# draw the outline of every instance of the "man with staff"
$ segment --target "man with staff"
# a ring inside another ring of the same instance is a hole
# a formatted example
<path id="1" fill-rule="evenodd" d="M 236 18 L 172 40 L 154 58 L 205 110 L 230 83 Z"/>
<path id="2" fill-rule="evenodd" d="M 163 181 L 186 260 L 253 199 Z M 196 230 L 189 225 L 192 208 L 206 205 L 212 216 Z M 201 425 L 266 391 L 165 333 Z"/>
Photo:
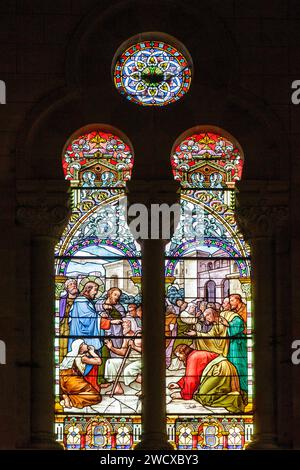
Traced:
<path id="1" fill-rule="evenodd" d="M 124 394 L 124 390 L 121 384 L 122 381 L 127 387 L 134 381 L 141 385 L 141 354 L 142 348 L 141 331 L 136 329 L 136 323 L 134 318 L 125 317 L 122 322 L 124 339 L 120 348 L 115 347 L 110 339 L 106 339 L 105 342 L 107 348 L 119 357 L 112 357 L 107 360 L 105 366 L 105 379 L 109 382 L 113 383 L 113 389 L 106 393 L 111 396 Z M 142 392 L 138 391 L 136 395 L 140 396 Z"/>

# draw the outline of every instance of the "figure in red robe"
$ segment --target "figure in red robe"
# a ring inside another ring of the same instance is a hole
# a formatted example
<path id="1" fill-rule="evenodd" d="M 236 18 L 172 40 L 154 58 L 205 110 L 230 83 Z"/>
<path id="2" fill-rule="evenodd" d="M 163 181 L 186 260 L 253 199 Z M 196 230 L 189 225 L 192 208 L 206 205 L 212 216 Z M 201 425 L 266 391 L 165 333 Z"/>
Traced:
<path id="1" fill-rule="evenodd" d="M 180 344 L 175 350 L 175 354 L 180 360 L 184 362 L 186 367 L 185 374 L 177 383 L 169 383 L 169 389 L 178 389 L 171 394 L 172 399 L 196 400 L 204 407 L 221 407 L 232 413 L 240 412 L 244 412 L 246 402 L 243 394 L 240 389 L 239 377 L 236 367 L 225 357 L 213 352 L 202 350 L 195 350 L 184 344 Z"/>

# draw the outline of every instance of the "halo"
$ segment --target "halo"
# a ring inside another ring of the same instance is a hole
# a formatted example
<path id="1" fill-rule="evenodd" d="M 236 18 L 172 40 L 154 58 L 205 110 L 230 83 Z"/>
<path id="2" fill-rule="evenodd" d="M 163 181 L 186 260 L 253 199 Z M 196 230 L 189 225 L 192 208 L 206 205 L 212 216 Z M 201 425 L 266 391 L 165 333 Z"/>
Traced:
<path id="1" fill-rule="evenodd" d="M 98 292 L 95 298 L 96 298 L 100 297 L 103 293 L 105 289 L 104 283 L 103 280 L 96 276 L 91 276 L 93 275 L 85 277 L 80 281 L 79 286 L 79 290 L 81 293 L 87 283 L 89 282 L 93 282 L 97 284 L 99 288 L 98 291 Z"/>

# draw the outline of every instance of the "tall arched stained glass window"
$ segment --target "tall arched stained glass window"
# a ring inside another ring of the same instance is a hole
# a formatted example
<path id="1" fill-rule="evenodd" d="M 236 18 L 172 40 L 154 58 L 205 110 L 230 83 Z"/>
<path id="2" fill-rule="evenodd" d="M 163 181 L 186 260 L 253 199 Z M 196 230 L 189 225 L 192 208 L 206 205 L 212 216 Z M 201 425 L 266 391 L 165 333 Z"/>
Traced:
<path id="1" fill-rule="evenodd" d="M 130 179 L 133 162 L 133 152 L 125 137 L 114 131 L 93 126 L 89 129 L 76 132 L 63 151 L 63 168 L 66 179 L 70 181 L 71 216 L 55 252 L 56 299 L 55 304 L 55 406 L 56 428 L 60 430 L 58 437 L 66 449 L 113 449 L 120 446 L 114 436 L 120 436 L 120 422 L 126 431 L 121 446 L 131 448 L 134 441 L 133 427 L 136 435 L 140 435 L 141 420 L 140 416 L 141 364 L 141 303 L 140 289 L 141 273 L 140 251 L 127 226 L 123 201 L 126 183 Z"/>
<path id="2" fill-rule="evenodd" d="M 174 177 L 181 184 L 181 219 L 166 250 L 166 352 L 167 378 L 167 405 L 168 427 L 172 421 L 177 424 L 198 420 L 200 429 L 205 429 L 204 437 L 194 448 L 230 449 L 246 447 L 247 439 L 241 444 L 240 436 L 253 426 L 252 326 L 250 276 L 250 250 L 238 228 L 235 216 L 235 184 L 242 176 L 243 154 L 236 141 L 217 130 L 197 130 L 178 140 L 173 150 L 171 160 Z M 229 423 L 230 438 L 218 434 L 219 425 L 225 421 Z M 207 419 L 213 419 L 215 425 L 207 427 Z M 235 429 L 230 427 L 234 420 Z M 235 434 L 238 427 L 239 437 Z"/>
<path id="3" fill-rule="evenodd" d="M 161 33 L 144 33 L 138 36 L 139 42 L 136 36 L 119 47 L 113 62 L 113 78 L 116 89 L 129 100 L 134 103 L 145 106 L 163 106 L 169 104 L 178 100 L 186 94 L 190 88 L 192 73 L 192 61 L 190 55 L 184 46 L 178 41 L 171 37 Z M 140 40 L 142 36 L 145 40 Z"/>

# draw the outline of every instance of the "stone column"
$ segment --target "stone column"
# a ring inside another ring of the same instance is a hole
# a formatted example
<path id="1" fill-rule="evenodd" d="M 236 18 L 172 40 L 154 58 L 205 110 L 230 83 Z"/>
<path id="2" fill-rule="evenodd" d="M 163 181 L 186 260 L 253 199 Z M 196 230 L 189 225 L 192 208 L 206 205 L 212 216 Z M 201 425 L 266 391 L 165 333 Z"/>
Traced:
<path id="1" fill-rule="evenodd" d="M 249 241 L 251 248 L 252 270 L 252 287 L 254 322 L 254 410 L 255 430 L 254 439 L 247 449 L 278 449 L 278 443 L 277 414 L 278 410 L 276 400 L 277 376 L 276 372 L 278 368 L 276 349 L 276 292 L 278 288 L 275 277 L 276 267 L 275 241 L 278 225 L 286 222 L 287 216 L 285 192 L 281 190 L 280 184 L 271 186 L 266 182 L 252 182 L 249 188 L 249 181 L 239 185 L 241 192 L 238 196 L 237 218 L 243 234 Z"/>
<path id="2" fill-rule="evenodd" d="M 19 202 L 17 212 L 17 222 L 29 229 L 31 236 L 31 257 L 30 261 L 31 281 L 30 301 L 31 321 L 31 421 L 30 447 L 38 449 L 61 449 L 60 445 L 56 443 L 53 431 L 54 427 L 54 292 L 54 248 L 63 228 L 67 222 L 68 210 L 65 203 L 67 192 L 57 191 L 54 184 L 33 181 L 20 184 L 22 190 L 18 194 Z"/>
<path id="3" fill-rule="evenodd" d="M 165 283 L 164 278 L 165 268 L 164 256 L 165 246 L 165 240 L 153 240 L 149 239 L 142 242 L 142 294 L 143 316 L 143 382 L 142 386 L 143 398 L 143 429 L 142 442 L 135 448 L 140 449 L 172 449 L 172 447 L 168 442 L 166 428 L 166 381 L 165 377 L 166 373 L 165 358 L 165 327 L 164 323 L 165 319 Z"/>
<path id="4" fill-rule="evenodd" d="M 292 442 L 292 428 L 291 424 L 294 419 L 293 409 L 292 390 L 293 386 L 292 379 L 293 368 L 298 369 L 292 364 L 291 357 L 291 345 L 293 341 L 292 330 L 292 297 L 291 266 L 290 240 L 289 225 L 287 222 L 287 216 L 283 220 L 285 223 L 281 225 L 277 233 L 276 240 L 276 285 L 279 286 L 276 290 L 276 313 L 277 333 L 276 337 L 277 349 L 277 363 L 279 366 L 277 373 L 277 393 L 278 411 L 277 415 L 278 435 L 278 439 L 279 445 L 283 448 L 291 448 Z"/>
<path id="5" fill-rule="evenodd" d="M 146 238 L 139 241 L 142 247 L 142 297 L 143 319 L 143 355 L 142 412 L 143 419 L 142 426 L 142 441 L 134 448 L 138 450 L 169 450 L 174 448 L 169 444 L 166 428 L 166 369 L 165 346 L 165 245 L 169 240 L 161 238 L 156 239 Z M 166 204 L 170 206 L 179 200 L 176 191 L 179 187 L 174 181 L 152 182 L 139 181 L 129 183 L 129 202 L 144 204 L 147 209 L 148 217 L 145 221 L 148 225 L 148 233 L 151 237 L 151 204 Z"/>

